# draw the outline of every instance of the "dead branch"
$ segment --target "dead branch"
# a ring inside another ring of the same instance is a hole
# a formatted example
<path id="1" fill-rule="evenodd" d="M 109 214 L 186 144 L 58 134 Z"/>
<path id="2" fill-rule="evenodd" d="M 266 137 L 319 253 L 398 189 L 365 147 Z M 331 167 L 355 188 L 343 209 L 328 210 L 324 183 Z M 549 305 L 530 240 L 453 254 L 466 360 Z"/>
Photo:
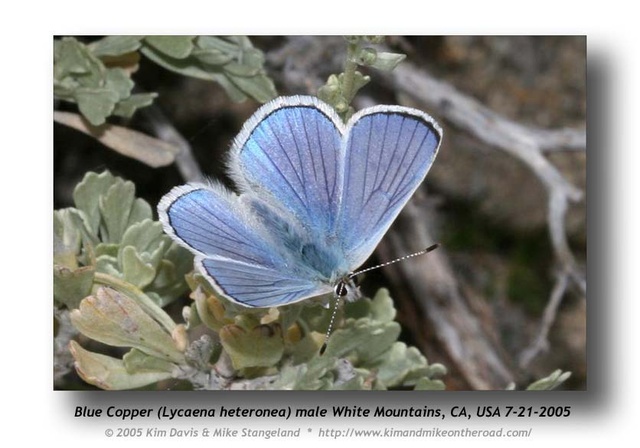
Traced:
<path id="1" fill-rule="evenodd" d="M 544 311 L 538 334 L 530 346 L 521 353 L 520 358 L 520 366 L 524 368 L 528 367 L 531 362 L 538 354 L 547 350 L 549 345 L 548 336 L 551 327 L 555 320 L 558 308 L 569 284 L 570 276 L 569 272 L 566 271 L 558 273 L 556 281 L 547 305 Z"/>
<path id="2" fill-rule="evenodd" d="M 567 130 L 549 131 L 527 127 L 512 121 L 492 111 L 474 99 L 457 91 L 454 87 L 407 63 L 398 67 L 392 74 L 393 85 L 399 91 L 409 95 L 431 109 L 435 109 L 453 125 L 467 131 L 485 143 L 502 150 L 524 162 L 541 181 L 546 188 L 549 198 L 548 222 L 551 240 L 557 256 L 563 266 L 573 267 L 574 259 L 567 242 L 564 223 L 564 219 L 568 203 L 581 201 L 583 195 L 582 191 L 570 184 L 543 154 L 543 151 L 558 150 L 561 146 L 552 147 L 551 142 L 575 148 L 582 142 L 586 144 L 586 131 Z M 581 139 L 576 135 L 582 131 Z"/>
<path id="3" fill-rule="evenodd" d="M 176 128 L 172 125 L 170 121 L 157 106 L 153 105 L 142 109 L 138 112 L 147 119 L 157 137 L 162 140 L 178 148 L 178 152 L 175 156 L 175 163 L 181 175 L 185 182 L 195 182 L 202 181 L 204 177 L 198 164 L 193 155 L 192 149 L 189 143 Z"/>
<path id="4" fill-rule="evenodd" d="M 570 281 L 578 287 L 582 294 L 586 294 L 586 279 L 576 264 L 575 259 L 568 243 L 565 228 L 565 216 L 570 203 L 580 201 L 583 197 L 583 192 L 568 182 L 543 153 L 565 148 L 586 150 L 586 131 L 566 129 L 553 131 L 527 127 L 506 118 L 492 111 L 474 99 L 457 91 L 454 87 L 407 63 L 400 66 L 393 73 L 391 78 L 394 88 L 431 109 L 435 109 L 452 124 L 468 132 L 487 144 L 504 151 L 525 163 L 544 185 L 548 196 L 548 207 L 547 220 L 551 243 L 560 267 L 560 280 L 556 284 L 545 310 L 540 332 L 530 347 L 523 353 L 521 358 L 523 365 L 527 365 L 545 345 L 540 341 L 546 341 L 546 336 L 550 327 L 554 321 L 559 302 L 567 288 L 566 281 Z"/>

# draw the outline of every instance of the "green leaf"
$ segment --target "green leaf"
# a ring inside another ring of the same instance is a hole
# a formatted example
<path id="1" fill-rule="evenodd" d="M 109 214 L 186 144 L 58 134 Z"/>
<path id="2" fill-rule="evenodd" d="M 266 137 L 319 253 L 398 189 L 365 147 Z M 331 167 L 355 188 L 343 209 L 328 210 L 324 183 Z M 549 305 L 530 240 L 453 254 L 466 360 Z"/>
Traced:
<path id="1" fill-rule="evenodd" d="M 100 272 L 96 272 L 95 283 L 105 286 L 112 289 L 134 301 L 144 312 L 163 327 L 167 333 L 172 334 L 175 330 L 177 325 L 171 318 L 152 298 L 130 283 L 122 280 L 119 272 L 115 275 L 110 275 Z"/>
<path id="2" fill-rule="evenodd" d="M 164 245 L 162 224 L 160 222 L 149 219 L 144 219 L 143 221 L 132 223 L 126 230 L 121 240 L 121 244 L 124 246 L 133 246 L 140 252 L 152 252 Z"/>
<path id="3" fill-rule="evenodd" d="M 100 272 L 117 278 L 122 278 L 122 273 L 120 269 L 120 265 L 116 256 L 102 255 L 96 258 L 96 265 L 95 263 L 96 272 Z"/>
<path id="4" fill-rule="evenodd" d="M 150 356 L 139 350 L 136 349 L 132 349 L 124 355 L 122 359 L 127 372 L 131 374 L 138 373 L 154 373 L 165 372 L 170 373 L 175 370 L 175 365 L 171 363 L 156 357 Z"/>
<path id="5" fill-rule="evenodd" d="M 213 36 L 200 36 L 196 38 L 196 45 L 201 48 L 206 49 L 214 49 L 226 54 L 236 57 L 240 54 L 240 49 L 237 44 L 232 41 L 219 37 Z"/>
<path id="6" fill-rule="evenodd" d="M 99 40 L 88 45 L 90 51 L 97 57 L 110 56 L 118 56 L 138 50 L 140 48 L 142 36 L 108 36 Z"/>
<path id="7" fill-rule="evenodd" d="M 183 75 L 205 80 L 216 82 L 222 86 L 232 100 L 236 102 L 246 101 L 247 97 L 241 89 L 234 85 L 224 73 L 220 69 L 207 66 L 202 66 L 196 58 L 178 59 L 172 58 L 157 52 L 153 48 L 145 47 L 140 50 L 144 55 L 159 65 L 169 70 Z"/>
<path id="8" fill-rule="evenodd" d="M 260 50 L 252 47 L 250 41 L 246 38 L 229 38 L 225 39 L 208 36 L 204 36 L 196 39 L 197 48 L 187 57 L 179 58 L 163 52 L 152 46 L 145 46 L 140 49 L 142 53 L 151 60 L 167 69 L 184 75 L 217 82 L 222 86 L 233 101 L 244 101 L 249 96 L 261 102 L 265 102 L 277 96 L 274 84 L 265 73 L 263 68 L 264 56 Z"/>
<path id="9" fill-rule="evenodd" d="M 396 311 L 393 305 L 393 301 L 389 294 L 388 288 L 379 288 L 371 302 L 371 318 L 380 322 L 390 322 L 394 320 L 396 315 Z"/>
<path id="10" fill-rule="evenodd" d="M 370 64 L 371 67 L 382 71 L 391 71 L 395 69 L 397 65 L 405 59 L 407 55 L 396 53 L 382 52 L 378 52 L 376 58 L 374 62 Z"/>
<path id="11" fill-rule="evenodd" d="M 185 275 L 193 268 L 192 255 L 185 250 L 185 258 L 191 260 L 185 267 L 177 265 L 173 262 L 166 259 L 162 259 L 156 271 L 156 276 L 151 284 L 146 287 L 147 294 L 156 293 L 158 297 L 157 304 L 162 307 L 166 305 L 174 300 L 187 290 L 187 285 L 185 279 Z"/>
<path id="12" fill-rule="evenodd" d="M 250 77 L 228 75 L 228 77 L 232 83 L 245 93 L 259 102 L 264 103 L 276 97 L 277 93 L 274 85 L 271 79 L 265 75 L 258 75 Z"/>
<path id="13" fill-rule="evenodd" d="M 136 50 L 140 45 L 142 37 L 128 36 L 110 36 L 88 45 L 83 44 L 73 38 L 64 38 L 54 43 L 54 92 L 56 98 L 77 103 L 81 113 L 92 126 L 100 126 L 106 123 L 106 118 L 115 113 L 121 116 L 130 117 L 137 108 L 150 104 L 153 98 L 150 94 L 140 94 L 130 98 L 134 83 L 130 77 L 130 72 L 120 67 L 107 68 L 104 63 L 98 56 L 116 57 Z"/>
<path id="14" fill-rule="evenodd" d="M 226 74 L 222 73 L 211 73 L 211 79 L 217 82 L 225 91 L 232 101 L 237 102 L 241 102 L 246 101 L 248 97 L 243 91 L 240 87 L 236 86 Z"/>
<path id="15" fill-rule="evenodd" d="M 195 58 L 190 58 L 182 59 L 172 58 L 150 47 L 142 47 L 140 52 L 157 64 L 169 70 L 183 75 L 211 81 L 214 80 L 211 73 L 200 66 Z"/>
<path id="16" fill-rule="evenodd" d="M 253 367 L 269 367 L 275 365 L 282 358 L 284 347 L 281 330 L 279 325 L 260 325 L 248 331 L 237 325 L 227 325 L 220 329 L 219 335 L 221 343 L 231 358 L 233 366 L 237 369 Z"/>
<path id="17" fill-rule="evenodd" d="M 73 325 L 83 334 L 93 339 L 111 346 L 136 348 L 150 356 L 178 364 L 184 362 L 184 356 L 176 347 L 172 337 L 132 299 L 110 288 L 100 287 L 95 294 L 84 299 L 80 303 L 79 308 L 71 311 L 70 315 Z"/>
<path id="18" fill-rule="evenodd" d="M 71 208 L 59 210 L 54 211 L 54 263 L 60 265 L 75 269 L 78 265 L 76 257 L 80 252 L 81 244 L 82 240 L 81 235 L 81 229 L 78 228 L 77 222 L 84 220 L 81 214 L 78 210 Z"/>
<path id="19" fill-rule="evenodd" d="M 130 78 L 127 72 L 121 68 L 117 67 L 106 70 L 106 74 L 104 87 L 116 93 L 117 95 L 118 101 L 129 97 L 134 86 L 134 82 Z"/>
<path id="20" fill-rule="evenodd" d="M 249 65 L 245 63 L 230 62 L 224 66 L 224 69 L 230 77 L 252 77 L 256 76 L 260 74 L 261 67 L 257 66 Z"/>
<path id="21" fill-rule="evenodd" d="M 96 257 L 104 256 L 108 256 L 116 260 L 118 255 L 119 248 L 119 244 L 100 243 L 94 248 Z"/>
<path id="22" fill-rule="evenodd" d="M 130 246 L 126 246 L 120 250 L 119 260 L 122 270 L 124 280 L 141 289 L 143 289 L 152 282 L 156 274 L 154 267 L 150 264 L 145 262 L 139 255 L 135 247 Z"/>
<path id="23" fill-rule="evenodd" d="M 74 94 L 74 98 L 78 104 L 79 110 L 87 119 L 92 125 L 97 126 L 104 124 L 106 121 L 106 117 L 112 113 L 119 98 L 118 93 L 110 89 L 99 87 L 82 87 L 75 90 Z"/>
<path id="24" fill-rule="evenodd" d="M 209 328 L 217 332 L 225 325 L 229 324 L 231 320 L 225 318 L 225 310 L 223 305 L 215 296 L 211 295 L 201 286 L 197 286 L 193 290 L 190 296 L 194 301 L 200 320 Z"/>
<path id="25" fill-rule="evenodd" d="M 84 80 L 82 85 L 89 85 L 98 86 L 101 78 L 101 73 L 104 69 L 100 61 L 88 52 L 85 46 L 76 39 L 71 37 L 66 37 L 57 42 L 54 63 L 54 77 L 57 79 L 63 79 L 64 77 L 82 75 Z"/>
<path id="26" fill-rule="evenodd" d="M 265 62 L 265 57 L 263 52 L 251 46 L 251 42 L 247 40 L 248 46 L 244 48 L 241 56 L 239 62 L 247 66 L 262 70 Z"/>
<path id="27" fill-rule="evenodd" d="M 217 67 L 227 64 L 233 60 L 233 55 L 226 54 L 216 49 L 212 48 L 210 49 L 196 49 L 192 52 L 192 56 L 198 60 L 201 64 Z"/>
<path id="28" fill-rule="evenodd" d="M 339 357 L 346 356 L 351 357 L 355 357 L 354 364 L 366 360 L 375 358 L 385 351 L 388 350 L 398 337 L 400 333 L 400 326 L 395 322 L 387 322 L 385 323 L 373 321 L 368 318 L 363 318 L 358 320 L 348 319 L 344 327 L 335 331 L 330 338 L 324 355 Z"/>
<path id="29" fill-rule="evenodd" d="M 391 349 L 385 352 L 376 359 L 371 362 L 366 363 L 366 367 L 376 370 L 378 379 L 384 383 L 388 388 L 402 384 L 404 379 L 410 371 L 426 367 L 427 363 L 425 358 L 421 355 L 419 351 L 413 347 L 409 349 L 404 343 L 396 342 Z"/>
<path id="30" fill-rule="evenodd" d="M 137 94 L 134 94 L 118 102 L 113 111 L 113 115 L 115 115 L 126 118 L 131 118 L 138 109 L 149 106 L 158 95 L 157 93 L 141 93 Z"/>
<path id="31" fill-rule="evenodd" d="M 97 236 L 98 235 L 101 218 L 99 203 L 98 198 L 106 193 L 111 186 L 115 183 L 117 178 L 112 175 L 109 171 L 105 171 L 99 174 L 92 172 L 87 173 L 82 180 L 76 187 L 73 194 L 75 204 L 77 208 L 84 212 L 87 217 L 92 233 Z"/>
<path id="32" fill-rule="evenodd" d="M 129 226 L 129 215 L 135 199 L 133 197 L 133 188 L 128 188 L 133 184 L 115 184 L 108 194 L 99 198 L 102 218 L 101 235 L 103 240 L 112 243 L 120 245 L 124 233 Z"/>
<path id="33" fill-rule="evenodd" d="M 358 63 L 383 71 L 391 71 L 395 69 L 397 65 L 405 59 L 406 55 L 398 53 L 384 52 L 379 52 L 372 48 L 365 48 L 362 49 L 358 59 Z"/>
<path id="34" fill-rule="evenodd" d="M 73 102 L 75 102 L 74 95 L 74 90 L 78 87 L 77 83 L 72 77 L 66 77 L 62 79 L 54 79 L 54 97 L 58 99 Z"/>
<path id="35" fill-rule="evenodd" d="M 189 56 L 194 47 L 194 36 L 146 36 L 143 41 L 152 47 L 156 50 L 170 57 L 178 59 L 183 59 Z"/>
<path id="36" fill-rule="evenodd" d="M 324 355 L 322 356 L 317 356 L 307 363 L 294 366 L 290 365 L 284 365 L 281 370 L 279 376 L 271 385 L 272 389 L 279 390 L 314 390 L 331 389 L 333 384 L 333 379 L 330 372 L 335 368 L 336 362 L 336 358 Z"/>
<path id="37" fill-rule="evenodd" d="M 537 381 L 528 386 L 526 390 L 531 390 L 529 391 L 538 390 L 551 390 L 556 388 L 559 386 L 571 376 L 571 372 L 563 372 L 559 369 L 548 376 Z"/>
<path id="38" fill-rule="evenodd" d="M 137 373 L 129 373 L 123 360 L 88 351 L 83 348 L 75 341 L 71 341 L 70 346 L 70 350 L 75 360 L 75 364 L 76 370 L 81 378 L 86 382 L 106 390 L 126 390 L 138 388 L 164 380 L 172 377 L 171 373 L 163 371 L 144 371 Z"/>
<path id="39" fill-rule="evenodd" d="M 135 198 L 135 187 L 133 183 L 128 181 L 120 181 L 111 185 L 105 194 L 99 197 L 99 206 L 100 212 L 104 226 L 102 230 L 102 240 L 106 242 L 115 243 L 120 242 L 124 233 L 129 225 L 129 217 Z"/>
<path id="40" fill-rule="evenodd" d="M 72 270 L 62 266 L 54 265 L 54 287 L 53 285 L 54 298 L 59 302 L 63 304 L 69 309 L 73 309 L 77 308 L 81 300 L 88 296 L 91 292 L 95 272 L 94 267 L 90 266 L 82 267 Z"/>
<path id="41" fill-rule="evenodd" d="M 423 377 L 417 381 L 414 390 L 445 390 L 445 384 L 440 380 L 433 380 L 429 378 Z"/>
<path id="42" fill-rule="evenodd" d="M 368 84 L 371 78 L 367 75 L 363 75 L 361 72 L 357 71 L 354 73 L 353 80 L 352 93 L 351 97 L 345 99 L 350 103 L 357 92 L 367 84 Z M 344 74 L 340 74 L 338 78 L 339 78 L 342 87 L 344 80 Z"/>
<path id="43" fill-rule="evenodd" d="M 317 339 L 311 334 L 307 334 L 292 347 L 287 349 L 287 354 L 293 365 L 295 365 L 310 361 L 314 357 L 318 355 L 319 347 Z"/>
<path id="44" fill-rule="evenodd" d="M 332 387 L 332 390 L 371 390 L 371 385 L 365 385 L 365 380 L 361 375 L 357 375 L 349 380 L 341 383 L 334 383 L 334 387 Z"/>

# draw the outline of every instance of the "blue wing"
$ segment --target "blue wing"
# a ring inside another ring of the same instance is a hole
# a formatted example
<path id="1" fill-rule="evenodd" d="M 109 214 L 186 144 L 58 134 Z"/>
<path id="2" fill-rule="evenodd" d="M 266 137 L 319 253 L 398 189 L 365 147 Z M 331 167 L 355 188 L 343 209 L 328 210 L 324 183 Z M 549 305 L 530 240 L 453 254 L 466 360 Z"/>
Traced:
<path id="1" fill-rule="evenodd" d="M 229 166 L 231 175 L 242 192 L 250 191 L 276 208 L 280 208 L 282 213 L 291 213 L 299 223 L 318 239 L 329 234 L 335 226 L 342 181 L 343 146 L 342 141 L 343 124 L 332 108 L 313 97 L 296 96 L 274 100 L 261 108 L 244 126 L 233 146 Z"/>
<path id="2" fill-rule="evenodd" d="M 347 140 L 344 167 L 344 183 L 336 230 L 343 245 L 344 252 L 353 270 L 366 261 L 401 210 L 425 177 L 436 155 L 441 140 L 442 132 L 439 126 L 427 115 L 421 111 L 397 106 L 379 106 L 363 110 L 354 116 L 347 126 L 346 134 Z"/>
<path id="3" fill-rule="evenodd" d="M 196 254 L 196 265 L 220 294 L 234 302 L 251 307 L 276 306 L 291 303 L 328 292 L 331 288 L 326 279 L 307 266 L 300 263 L 291 247 L 299 247 L 301 238 L 294 226 L 283 221 L 276 227 L 270 214 L 265 216 L 269 207 L 250 195 L 238 196 L 219 185 L 205 185 L 191 184 L 175 188 L 163 197 L 158 207 L 160 218 L 166 233 Z M 288 248 L 283 244 L 288 241 Z"/>
<path id="4" fill-rule="evenodd" d="M 329 293 L 333 290 L 330 285 L 309 280 L 295 275 L 293 271 L 281 270 L 275 270 L 264 266 L 249 264 L 227 259 L 196 257 L 196 265 L 218 292 L 238 303 L 252 307 L 266 307 L 286 305 L 323 294 Z"/>
<path id="5" fill-rule="evenodd" d="M 240 198 L 222 186 L 190 184 L 175 188 L 162 199 L 158 207 L 160 218 L 166 233 L 195 253 L 203 255 L 214 255 L 249 263 L 273 266 L 281 261 L 268 236 L 260 227 L 256 217 L 250 212 Z"/>

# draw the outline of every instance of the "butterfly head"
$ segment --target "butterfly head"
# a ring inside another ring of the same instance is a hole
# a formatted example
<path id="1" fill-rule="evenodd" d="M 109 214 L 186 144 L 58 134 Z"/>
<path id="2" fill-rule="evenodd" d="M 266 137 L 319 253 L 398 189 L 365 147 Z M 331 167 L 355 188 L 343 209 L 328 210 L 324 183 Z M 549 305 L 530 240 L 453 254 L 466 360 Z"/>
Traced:
<path id="1" fill-rule="evenodd" d="M 357 277 L 350 275 L 346 275 L 341 278 L 336 284 L 334 288 L 334 292 L 336 296 L 348 302 L 356 301 L 362 297 L 358 283 Z"/>

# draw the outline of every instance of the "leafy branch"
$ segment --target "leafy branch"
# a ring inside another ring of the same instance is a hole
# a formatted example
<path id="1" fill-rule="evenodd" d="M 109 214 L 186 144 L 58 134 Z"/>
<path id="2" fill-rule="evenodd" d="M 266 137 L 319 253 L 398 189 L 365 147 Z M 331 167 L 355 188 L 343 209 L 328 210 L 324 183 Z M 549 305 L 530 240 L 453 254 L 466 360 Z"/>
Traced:
<path id="1" fill-rule="evenodd" d="M 359 90 L 369 83 L 370 77 L 358 71 L 358 65 L 384 71 L 391 71 L 405 58 L 403 54 L 379 51 L 370 44 L 381 44 L 385 39 L 380 36 L 350 36 L 345 38 L 347 42 L 347 48 L 343 73 L 330 75 L 325 85 L 318 89 L 318 97 L 334 107 L 345 122 L 355 112 L 351 104 Z"/>
<path id="2" fill-rule="evenodd" d="M 137 70 L 141 54 L 168 70 L 187 76 L 216 82 L 221 85 L 233 100 L 239 102 L 251 98 L 264 103 L 277 95 L 274 85 L 263 68 L 264 56 L 261 51 L 253 47 L 249 39 L 242 36 L 223 37 L 201 36 L 111 36 L 86 44 L 70 36 L 54 40 L 54 98 L 61 100 L 76 103 L 83 116 L 94 126 L 102 126 L 110 115 L 130 118 L 137 109 L 150 105 L 156 97 L 157 93 L 132 93 L 134 85 L 131 75 Z"/>

